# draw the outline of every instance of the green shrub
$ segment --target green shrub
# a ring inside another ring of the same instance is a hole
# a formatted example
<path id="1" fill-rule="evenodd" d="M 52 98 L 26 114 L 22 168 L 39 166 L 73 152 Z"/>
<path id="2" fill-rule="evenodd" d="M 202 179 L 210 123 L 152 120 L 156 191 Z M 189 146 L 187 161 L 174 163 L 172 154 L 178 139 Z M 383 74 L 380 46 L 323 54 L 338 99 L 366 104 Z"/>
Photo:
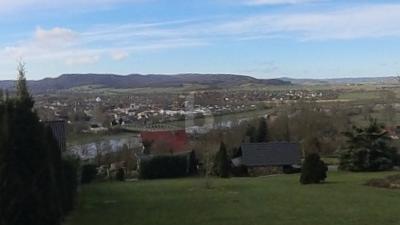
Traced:
<path id="1" fill-rule="evenodd" d="M 188 160 L 186 155 L 180 155 L 176 156 L 172 155 L 159 155 L 161 156 L 156 156 L 146 159 L 141 159 L 140 164 L 139 175 L 141 179 L 147 179 L 166 178 L 181 177 L 185 176 L 189 174 L 189 166 Z"/>
<path id="2" fill-rule="evenodd" d="M 190 164 L 189 165 L 189 174 L 193 175 L 198 174 L 198 167 L 199 163 L 197 158 L 196 155 L 195 151 L 191 151 L 191 152 L 189 156 L 189 160 Z"/>
<path id="3" fill-rule="evenodd" d="M 78 173 L 79 161 L 75 159 L 66 158 L 68 159 L 62 159 L 63 173 L 63 183 L 64 189 L 63 202 L 63 206 L 64 212 L 67 212 L 73 209 L 74 206 L 78 183 Z"/>
<path id="4" fill-rule="evenodd" d="M 286 165 L 288 166 L 283 166 L 282 171 L 285 174 L 291 174 L 300 173 L 301 171 L 301 169 L 300 168 L 296 168 L 290 165 Z"/>
<path id="5" fill-rule="evenodd" d="M 91 164 L 87 164 L 82 166 L 81 183 L 83 184 L 87 184 L 91 182 L 96 178 L 97 172 L 96 165 Z"/>
<path id="6" fill-rule="evenodd" d="M 319 183 L 325 180 L 327 176 L 326 173 L 328 169 L 325 163 L 321 160 L 319 155 L 316 153 L 311 153 L 306 156 L 304 162 L 303 161 L 302 171 L 300 179 L 301 184 L 306 184 Z"/>
<path id="7" fill-rule="evenodd" d="M 245 177 L 249 176 L 249 174 L 247 166 L 241 165 L 237 167 L 231 167 L 231 174 L 236 177 Z"/>
<path id="8" fill-rule="evenodd" d="M 396 148 L 392 147 L 392 140 L 384 129 L 384 125 L 379 124 L 376 119 L 371 119 L 368 127 L 363 128 L 355 127 L 350 131 L 343 134 L 347 137 L 347 144 L 346 148 L 340 151 L 340 169 L 354 171 L 380 171 L 391 170 L 399 158 Z"/>
<path id="9" fill-rule="evenodd" d="M 119 168 L 117 171 L 116 176 L 116 180 L 120 181 L 124 181 L 125 179 L 125 172 L 123 168 Z"/>
<path id="10" fill-rule="evenodd" d="M 236 177 L 245 177 L 249 176 L 249 172 L 247 166 L 243 165 L 238 165 L 240 166 L 231 166 L 230 171 L 231 169 L 231 174 Z M 233 148 L 232 151 L 232 159 L 242 157 L 242 152 L 241 147 L 237 148 Z"/>
<path id="11" fill-rule="evenodd" d="M 214 173 L 218 176 L 223 177 L 221 178 L 226 178 L 230 176 L 231 164 L 231 163 L 228 157 L 225 145 L 223 142 L 220 145 L 220 149 L 216 155 L 215 157 L 214 166 Z"/>

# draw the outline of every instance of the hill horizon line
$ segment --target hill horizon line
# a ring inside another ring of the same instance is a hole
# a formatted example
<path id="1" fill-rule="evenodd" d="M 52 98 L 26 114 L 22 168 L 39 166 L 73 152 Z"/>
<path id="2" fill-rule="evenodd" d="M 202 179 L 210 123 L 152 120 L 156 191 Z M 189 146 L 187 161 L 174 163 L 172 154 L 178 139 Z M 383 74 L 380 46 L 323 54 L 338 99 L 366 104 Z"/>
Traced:
<path id="1" fill-rule="evenodd" d="M 211 75 L 216 76 L 225 75 L 240 76 L 244 76 L 253 78 L 261 80 L 270 80 L 274 79 L 287 80 L 313 80 L 318 81 L 329 80 L 352 79 L 363 79 L 396 78 L 400 76 L 394 75 L 387 75 L 365 76 L 351 76 L 329 77 L 320 78 L 306 77 L 284 76 L 279 76 L 267 78 L 254 75 L 243 74 L 237 73 L 200 73 L 196 72 L 178 73 L 132 73 L 124 74 L 103 72 L 99 73 L 91 72 L 86 73 L 63 73 L 56 76 L 49 76 L 37 79 L 26 79 L 32 81 L 40 81 L 48 79 L 55 79 L 66 76 L 84 76 L 88 75 L 105 76 L 115 76 L 119 77 L 136 76 L 171 76 L 194 75 Z M 0 79 L 0 81 L 16 81 L 16 79 Z"/>

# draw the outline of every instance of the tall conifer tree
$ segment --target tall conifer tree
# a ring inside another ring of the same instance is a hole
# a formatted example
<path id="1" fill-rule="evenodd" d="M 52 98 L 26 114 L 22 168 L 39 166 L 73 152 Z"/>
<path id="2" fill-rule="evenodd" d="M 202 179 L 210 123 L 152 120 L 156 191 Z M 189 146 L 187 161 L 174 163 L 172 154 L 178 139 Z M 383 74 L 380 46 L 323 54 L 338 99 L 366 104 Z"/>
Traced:
<path id="1" fill-rule="evenodd" d="M 34 102 L 29 93 L 26 82 L 24 66 L 20 64 L 18 70 L 17 92 L 15 99 L 7 99 L 0 105 L 0 221 L 0 225 L 55 225 L 60 224 L 63 212 L 60 199 L 61 193 L 60 189 L 61 185 L 57 178 L 61 171 L 57 164 L 61 164 L 59 160 L 61 156 L 57 151 L 57 145 L 55 145 L 51 134 L 46 130 L 33 109 Z"/>
<path id="2" fill-rule="evenodd" d="M 261 118 L 259 122 L 258 133 L 257 138 L 257 142 L 266 142 L 268 141 L 267 134 L 268 136 L 268 131 L 267 122 L 265 118 Z"/>
<path id="3" fill-rule="evenodd" d="M 215 157 L 214 168 L 214 170 L 215 174 L 223 178 L 225 178 L 229 177 L 231 168 L 230 161 L 228 157 L 226 148 L 224 143 L 222 142 L 221 142 L 219 151 L 217 153 Z"/>

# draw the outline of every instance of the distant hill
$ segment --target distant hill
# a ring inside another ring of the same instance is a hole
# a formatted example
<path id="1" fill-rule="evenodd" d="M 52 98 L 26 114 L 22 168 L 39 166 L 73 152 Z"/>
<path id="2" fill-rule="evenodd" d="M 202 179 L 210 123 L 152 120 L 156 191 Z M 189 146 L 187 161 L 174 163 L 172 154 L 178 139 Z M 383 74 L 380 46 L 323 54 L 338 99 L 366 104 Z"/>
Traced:
<path id="1" fill-rule="evenodd" d="M 278 79 L 285 81 L 293 83 L 291 84 L 304 85 L 312 85 L 343 84 L 392 84 L 399 83 L 397 77 L 391 76 L 387 77 L 371 77 L 349 78 L 343 78 L 321 79 L 296 79 L 284 77 Z"/>
<path id="2" fill-rule="evenodd" d="M 278 79 L 258 79 L 249 76 L 228 74 L 189 74 L 167 75 L 150 74 L 150 75 L 133 74 L 127 75 L 103 74 L 65 74 L 55 78 L 47 78 L 36 81 L 28 81 L 28 84 L 32 92 L 37 93 L 49 92 L 53 91 L 69 89 L 82 86 L 93 85 L 109 88 L 124 88 L 165 87 L 178 87 L 190 84 L 196 84 L 219 88 L 233 87 L 247 84 L 280 85 L 290 85 L 291 82 Z M 12 90 L 15 86 L 15 81 L 0 81 L 0 89 L 7 89 Z"/>

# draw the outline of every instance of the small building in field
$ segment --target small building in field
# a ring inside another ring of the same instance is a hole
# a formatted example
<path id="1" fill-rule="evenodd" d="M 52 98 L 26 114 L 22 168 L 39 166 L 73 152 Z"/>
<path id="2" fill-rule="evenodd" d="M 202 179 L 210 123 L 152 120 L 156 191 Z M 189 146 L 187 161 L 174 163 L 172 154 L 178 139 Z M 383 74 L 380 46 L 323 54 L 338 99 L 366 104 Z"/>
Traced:
<path id="1" fill-rule="evenodd" d="M 281 167 L 297 165 L 301 164 L 301 152 L 299 144 L 295 143 L 281 142 L 273 142 L 271 143 L 243 143 L 241 146 L 242 155 L 241 158 L 241 164 L 249 168 L 262 167 Z"/>

